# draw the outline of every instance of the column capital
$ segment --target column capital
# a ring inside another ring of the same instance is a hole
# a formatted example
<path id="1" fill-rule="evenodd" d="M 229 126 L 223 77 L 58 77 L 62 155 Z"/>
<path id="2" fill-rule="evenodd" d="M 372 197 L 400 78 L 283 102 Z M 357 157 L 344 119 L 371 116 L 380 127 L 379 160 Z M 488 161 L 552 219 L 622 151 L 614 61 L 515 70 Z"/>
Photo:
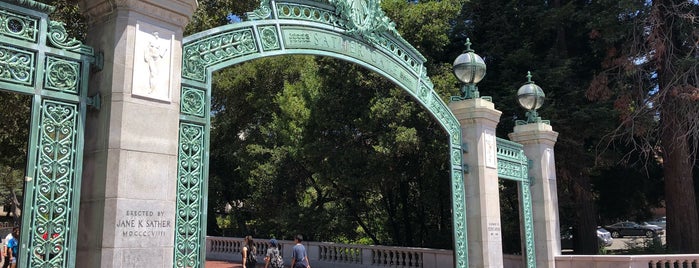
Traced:
<path id="1" fill-rule="evenodd" d="M 543 123 L 529 123 L 531 124 L 519 125 L 514 127 L 514 131 L 508 135 L 511 141 L 519 143 L 524 145 L 533 144 L 545 144 L 553 147 L 556 142 L 559 133 L 552 130 L 551 125 Z"/>
<path id="2" fill-rule="evenodd" d="M 487 100 L 480 98 L 474 98 L 465 100 L 452 102 L 447 105 L 452 111 L 461 124 L 462 126 L 472 124 L 479 122 L 494 126 L 495 127 L 499 122 L 502 112 L 494 108 L 494 104 Z"/>
<path id="3" fill-rule="evenodd" d="M 184 29 L 196 9 L 198 5 L 197 0 L 78 0 L 78 3 L 83 13 L 91 24 L 119 11 L 136 12 L 152 18 L 170 23 Z"/>

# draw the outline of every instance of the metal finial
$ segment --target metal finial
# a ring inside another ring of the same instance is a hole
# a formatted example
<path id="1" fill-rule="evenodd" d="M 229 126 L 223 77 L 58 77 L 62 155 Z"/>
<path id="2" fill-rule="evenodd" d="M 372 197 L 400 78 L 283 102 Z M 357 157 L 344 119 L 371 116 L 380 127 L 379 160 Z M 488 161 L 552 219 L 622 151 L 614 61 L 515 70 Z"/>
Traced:
<path id="1" fill-rule="evenodd" d="M 527 78 L 528 82 L 526 83 L 531 84 L 532 84 L 535 82 L 531 80 L 532 76 L 531 73 L 532 72 L 528 71 Z"/>
<path id="2" fill-rule="evenodd" d="M 472 43 L 470 42 L 470 38 L 467 38 L 465 45 L 466 45 L 466 50 L 463 52 L 474 52 L 474 51 L 471 47 Z"/>

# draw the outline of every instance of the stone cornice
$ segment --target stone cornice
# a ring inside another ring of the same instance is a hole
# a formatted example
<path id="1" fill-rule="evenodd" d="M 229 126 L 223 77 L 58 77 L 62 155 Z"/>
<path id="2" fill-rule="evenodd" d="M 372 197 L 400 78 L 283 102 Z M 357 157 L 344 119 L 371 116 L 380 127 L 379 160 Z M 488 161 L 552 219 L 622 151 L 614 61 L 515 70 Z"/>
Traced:
<path id="1" fill-rule="evenodd" d="M 459 122 L 463 125 L 469 125 L 478 122 L 487 123 L 496 126 L 499 122 L 502 112 L 495 109 L 493 103 L 484 99 L 478 98 L 473 99 L 469 99 L 461 101 L 452 102 L 448 105 Z"/>
<path id="2" fill-rule="evenodd" d="M 547 124 L 541 123 L 532 123 L 528 124 L 515 126 L 514 132 L 508 135 L 512 141 L 517 142 L 524 145 L 531 144 L 545 144 L 553 147 L 557 140 L 558 132 L 553 131 L 551 126 Z"/>
<path id="3" fill-rule="evenodd" d="M 80 0 L 79 5 L 84 14 L 88 19 L 89 23 L 92 23 L 119 10 L 126 10 L 143 14 L 175 25 L 184 28 L 189 21 L 191 17 L 198 5 L 196 0 Z"/>

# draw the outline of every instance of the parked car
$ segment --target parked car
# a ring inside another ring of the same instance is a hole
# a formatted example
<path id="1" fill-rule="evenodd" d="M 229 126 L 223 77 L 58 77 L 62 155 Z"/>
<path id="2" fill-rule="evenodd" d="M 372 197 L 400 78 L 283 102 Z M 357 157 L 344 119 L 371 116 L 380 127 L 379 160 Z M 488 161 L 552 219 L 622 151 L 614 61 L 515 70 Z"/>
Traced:
<path id="1" fill-rule="evenodd" d="M 612 245 L 613 239 L 609 231 L 603 228 L 598 227 L 596 232 L 597 234 L 598 240 L 600 247 L 607 247 Z M 565 228 L 561 233 L 561 249 L 573 249 L 573 232 L 572 228 Z"/>
<path id="2" fill-rule="evenodd" d="M 627 221 L 623 222 L 620 222 L 610 225 L 603 227 L 608 230 L 613 238 L 618 238 L 626 236 L 645 236 L 649 238 L 664 234 L 663 228 L 653 225 L 641 225 L 635 222 Z"/>
<path id="3" fill-rule="evenodd" d="M 650 221 L 648 221 L 648 223 L 654 225 L 664 228 L 666 228 L 666 217 L 664 216 L 662 217 L 661 217 L 654 219 Z"/>

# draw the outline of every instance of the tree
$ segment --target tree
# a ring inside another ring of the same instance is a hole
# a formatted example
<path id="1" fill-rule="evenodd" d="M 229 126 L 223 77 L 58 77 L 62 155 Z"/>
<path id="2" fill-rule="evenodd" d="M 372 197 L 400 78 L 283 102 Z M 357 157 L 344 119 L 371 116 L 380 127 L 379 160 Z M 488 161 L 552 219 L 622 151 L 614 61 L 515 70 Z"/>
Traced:
<path id="1" fill-rule="evenodd" d="M 699 12 L 699 4 L 695 1 L 658 0 L 654 1 L 635 1 L 624 4 L 599 9 L 606 21 L 597 21 L 590 23 L 596 27 L 591 36 L 596 41 L 597 53 L 605 56 L 601 67 L 588 91 L 588 95 L 597 100 L 615 99 L 614 104 L 619 114 L 620 125 L 610 138 L 620 139 L 633 146 L 634 152 L 643 155 L 646 161 L 656 161 L 662 165 L 665 185 L 665 198 L 667 209 L 667 238 L 669 251 L 687 253 L 699 253 L 699 224 L 693 174 L 699 143 L 699 29 L 699 21 L 696 17 Z M 622 26 L 614 28 L 604 28 L 610 20 Z"/>

